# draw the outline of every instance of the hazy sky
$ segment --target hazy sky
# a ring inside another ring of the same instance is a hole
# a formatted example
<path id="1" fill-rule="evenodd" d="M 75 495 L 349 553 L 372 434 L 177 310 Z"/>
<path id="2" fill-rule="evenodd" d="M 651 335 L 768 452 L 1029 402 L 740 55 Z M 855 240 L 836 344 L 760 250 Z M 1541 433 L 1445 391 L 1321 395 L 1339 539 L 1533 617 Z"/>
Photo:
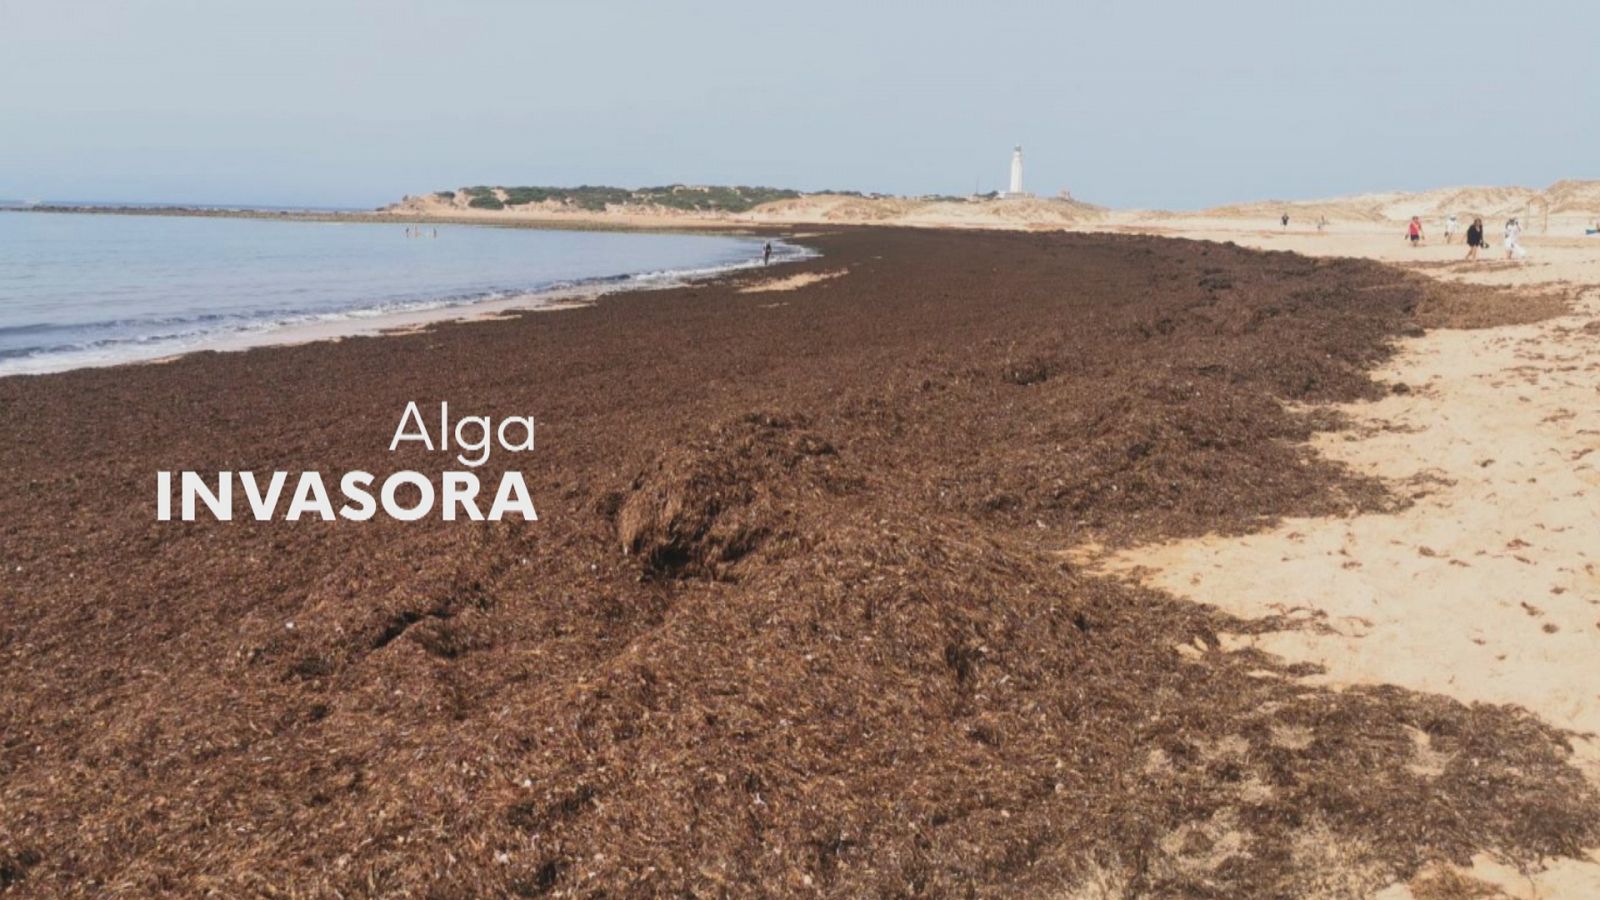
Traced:
<path id="1" fill-rule="evenodd" d="M 1012 144 L 1025 145 L 1028 189 L 1114 205 L 1182 208 L 1231 201 L 1471 184 L 1544 185 L 1561 177 L 1600 177 L 1600 1 L 1301 2 L 1278 0 L 1151 2 L 643 2 L 599 0 L 0 0 L 0 197 L 374 206 L 410 193 L 474 184 L 579 184 L 736 183 L 917 193 L 1003 188 Z"/>

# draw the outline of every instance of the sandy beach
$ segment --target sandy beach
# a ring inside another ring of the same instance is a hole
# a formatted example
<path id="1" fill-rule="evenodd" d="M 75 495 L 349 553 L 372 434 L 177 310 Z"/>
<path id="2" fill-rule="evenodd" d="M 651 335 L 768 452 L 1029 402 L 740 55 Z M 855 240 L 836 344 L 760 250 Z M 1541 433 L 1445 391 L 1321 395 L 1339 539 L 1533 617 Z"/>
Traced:
<path id="1" fill-rule="evenodd" d="M 1539 292 L 1538 302 L 1464 283 L 1441 248 L 1396 248 L 1418 272 L 1341 257 L 1379 236 L 1296 236 L 1327 259 L 1133 235 L 830 228 L 801 239 L 823 258 L 655 293 L 610 296 L 561 312 L 436 325 L 408 334 L 184 356 L 169 363 L 0 380 L 0 564 L 0 669 L 14 690 L 0 714 L 0 875 L 23 894 L 182 893 L 646 893 L 1356 895 L 1495 881 L 1511 892 L 1590 884 L 1583 859 L 1600 841 L 1593 750 L 1570 733 L 1592 727 L 1596 581 L 1583 565 L 1593 527 L 1593 296 L 1578 288 L 1584 250 L 1528 241 L 1537 262 L 1512 270 L 1485 263 L 1483 280 Z M 154 522 L 156 470 L 437 468 L 427 453 L 385 450 L 402 406 L 444 400 L 482 414 L 539 416 L 538 454 L 491 459 L 482 474 L 522 465 L 540 510 L 538 523 Z M 1229 240 L 1290 250 L 1290 237 L 1242 230 Z"/>
<path id="2" fill-rule="evenodd" d="M 1440 329 L 1401 341 L 1397 356 L 1373 373 L 1380 381 L 1407 388 L 1377 401 L 1341 407 L 1352 427 L 1320 435 L 1312 442 L 1320 454 L 1409 491 L 1413 504 L 1393 514 L 1288 519 L 1264 534 L 1234 539 L 1213 537 L 1140 548 L 1113 556 L 1108 567 L 1136 573 L 1140 581 L 1251 619 L 1281 615 L 1295 627 L 1223 640 L 1223 648 L 1250 647 L 1319 666 L 1318 684 L 1394 684 L 1482 703 L 1515 704 L 1574 734 L 1575 761 L 1593 783 L 1600 783 L 1600 570 L 1595 548 L 1600 529 L 1600 418 L 1600 240 L 1534 236 L 1528 260 L 1508 263 L 1498 246 L 1484 252 L 1485 262 L 1465 262 L 1462 240 L 1409 247 L 1390 230 L 1314 233 L 1248 220 L 1170 226 L 1196 236 L 1318 256 L 1358 256 L 1383 260 L 1449 283 L 1507 286 L 1524 298 L 1563 297 L 1568 314 L 1538 322 L 1467 330 Z M 1590 847 L 1581 859 L 1527 872 L 1483 856 L 1461 874 L 1465 885 L 1513 898 L 1600 896 L 1600 848 Z M 1401 887 L 1385 896 L 1412 896 Z"/>
<path id="3" fill-rule="evenodd" d="M 1321 435 L 1313 442 L 1322 455 L 1409 490 L 1413 505 L 1391 514 L 1289 519 L 1263 534 L 1237 538 L 1208 538 L 1135 549 L 1115 557 L 1116 566 L 1152 569 L 1145 582 L 1250 619 L 1281 615 L 1296 626 L 1279 631 L 1229 637 L 1222 648 L 1255 647 L 1282 658 L 1315 663 L 1325 670 L 1313 679 L 1326 685 L 1395 684 L 1475 702 L 1518 705 L 1575 734 L 1575 761 L 1593 781 L 1600 781 L 1600 699 L 1595 678 L 1600 642 L 1600 581 L 1595 536 L 1600 533 L 1600 476 L 1592 458 L 1600 428 L 1595 415 L 1600 329 L 1584 327 L 1600 319 L 1600 293 L 1589 291 L 1571 315 L 1532 325 L 1433 334 L 1404 341 L 1400 354 L 1375 374 L 1409 390 L 1374 402 L 1343 407 L 1354 428 Z M 1600 865 L 1533 874 L 1504 872 L 1492 881 L 1511 896 L 1586 896 L 1600 893 Z"/>

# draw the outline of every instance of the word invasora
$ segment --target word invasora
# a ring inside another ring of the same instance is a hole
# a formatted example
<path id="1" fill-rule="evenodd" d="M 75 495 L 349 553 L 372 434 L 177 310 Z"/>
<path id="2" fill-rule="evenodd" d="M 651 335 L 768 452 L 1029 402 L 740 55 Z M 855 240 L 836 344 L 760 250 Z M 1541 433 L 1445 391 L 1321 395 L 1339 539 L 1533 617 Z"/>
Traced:
<path id="1" fill-rule="evenodd" d="M 305 519 L 367 521 L 379 514 L 405 522 L 436 516 L 443 520 L 497 521 L 519 515 L 525 522 L 539 520 L 522 471 L 507 468 L 490 498 L 485 498 L 481 481 L 473 471 L 442 471 L 436 479 L 415 470 L 396 471 L 380 479 L 370 471 L 354 470 L 330 478 L 317 471 L 298 472 L 289 491 L 290 472 L 220 471 L 213 478 L 196 471 L 157 471 L 157 520 L 168 521 L 176 517 L 186 522 L 208 517 L 224 522 L 239 518 L 294 521 Z M 495 446 L 507 452 L 524 453 L 535 449 L 535 424 L 532 416 L 505 418 L 497 424 L 485 416 L 467 416 L 450 425 L 448 403 L 440 402 L 437 432 L 428 429 L 417 403 L 408 403 L 388 449 L 393 452 L 410 443 L 435 452 L 459 451 L 453 459 L 470 469 L 487 463 Z M 329 485 L 336 486 L 338 503 Z M 242 498 L 245 507 L 235 509 Z"/>

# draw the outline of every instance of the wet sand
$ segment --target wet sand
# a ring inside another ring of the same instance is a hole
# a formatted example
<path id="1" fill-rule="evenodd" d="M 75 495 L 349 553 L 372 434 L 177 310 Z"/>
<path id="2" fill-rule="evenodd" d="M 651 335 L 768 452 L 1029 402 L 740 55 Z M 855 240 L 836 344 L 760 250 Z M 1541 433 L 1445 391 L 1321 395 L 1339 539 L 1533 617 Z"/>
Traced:
<path id="1" fill-rule="evenodd" d="M 1389 389 L 1369 377 L 1442 301 L 1422 278 L 1377 265 L 1136 236 L 884 231 L 836 231 L 809 238 L 824 258 L 681 289 L 608 297 L 577 310 L 435 326 L 417 333 L 188 356 L 169 363 L 0 380 L 0 674 L 12 689 L 0 714 L 0 878 L 20 895 L 181 892 L 520 894 L 664 893 L 1038 895 L 1365 893 L 1483 853 L 1529 866 L 1600 842 L 1600 803 L 1560 731 L 1514 706 L 1476 705 L 1409 687 L 1320 685 L 1307 669 L 1222 638 L 1281 627 L 1063 563 L 1062 548 L 1263 531 L 1283 518 L 1400 510 L 1410 500 L 1379 479 L 1317 455 L 1306 441 L 1335 423 L 1319 405 L 1379 399 Z M 480 475 L 523 468 L 542 517 L 538 523 L 156 523 L 153 473 L 165 469 L 440 471 L 446 455 L 385 450 L 407 400 L 479 415 L 539 417 L 539 450 L 526 457 L 496 454 Z M 743 293 L 775 277 L 791 290 Z"/>

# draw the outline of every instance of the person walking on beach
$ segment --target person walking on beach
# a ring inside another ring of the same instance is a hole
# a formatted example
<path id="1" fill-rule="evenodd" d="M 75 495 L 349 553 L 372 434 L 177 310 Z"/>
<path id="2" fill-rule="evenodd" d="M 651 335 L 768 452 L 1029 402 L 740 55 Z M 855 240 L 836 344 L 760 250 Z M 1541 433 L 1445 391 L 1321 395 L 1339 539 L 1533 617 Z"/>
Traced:
<path id="1" fill-rule="evenodd" d="M 769 241 L 765 243 L 763 251 L 763 265 L 769 265 L 773 250 L 771 242 Z"/>
<path id="2" fill-rule="evenodd" d="M 1444 228 L 1444 234 L 1447 244 L 1453 243 L 1453 237 L 1457 230 L 1458 224 L 1457 216 L 1452 214 L 1447 217 Z"/>
<path id="3" fill-rule="evenodd" d="M 1408 226 L 1407 236 L 1411 246 L 1416 247 L 1418 246 L 1423 236 L 1423 228 L 1420 217 L 1413 216 Z"/>
<path id="4" fill-rule="evenodd" d="M 1469 247 L 1469 251 L 1466 257 L 1467 260 L 1477 260 L 1480 247 L 1483 245 L 1483 233 L 1484 227 L 1481 217 L 1475 217 L 1473 223 L 1467 227 L 1466 238 Z"/>
<path id="5" fill-rule="evenodd" d="M 1281 217 L 1281 221 L 1282 227 L 1286 230 L 1289 224 L 1290 220 L 1289 214 L 1286 212 L 1284 212 Z"/>
<path id="6" fill-rule="evenodd" d="M 1520 244 L 1520 237 L 1523 229 L 1516 217 L 1509 219 L 1505 227 L 1504 238 L 1504 245 L 1506 252 L 1506 256 L 1508 260 L 1525 258 L 1526 252 Z"/>

